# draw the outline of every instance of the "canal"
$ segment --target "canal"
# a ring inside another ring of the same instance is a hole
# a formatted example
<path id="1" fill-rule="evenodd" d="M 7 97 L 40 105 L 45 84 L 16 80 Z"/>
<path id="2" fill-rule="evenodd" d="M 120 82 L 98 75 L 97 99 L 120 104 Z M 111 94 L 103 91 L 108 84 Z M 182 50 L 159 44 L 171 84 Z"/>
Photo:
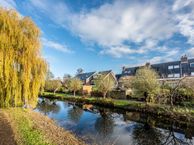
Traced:
<path id="1" fill-rule="evenodd" d="M 183 123 L 176 122 L 176 120 L 169 120 L 165 118 L 158 116 L 153 116 L 136 112 L 130 112 L 99 107 L 97 106 L 77 104 L 70 102 L 55 100 L 43 99 L 39 99 L 38 104 L 35 110 L 37 112 L 39 112 L 55 120 L 57 124 L 67 130 L 72 132 L 89 144 L 108 145 L 161 145 L 159 144 L 168 145 L 194 145 L 194 124 L 188 122 L 187 124 Z"/>

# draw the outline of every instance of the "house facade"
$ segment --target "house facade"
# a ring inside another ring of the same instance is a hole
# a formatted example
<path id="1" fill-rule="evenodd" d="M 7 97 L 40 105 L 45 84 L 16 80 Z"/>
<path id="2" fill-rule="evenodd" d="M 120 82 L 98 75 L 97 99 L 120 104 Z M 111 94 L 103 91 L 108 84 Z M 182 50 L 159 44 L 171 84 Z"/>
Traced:
<path id="1" fill-rule="evenodd" d="M 112 70 L 108 70 L 106 71 L 95 72 L 81 73 L 76 75 L 75 77 L 79 79 L 83 82 L 83 86 L 82 91 L 87 93 L 91 93 L 93 85 L 95 84 L 95 78 L 96 80 L 99 75 L 100 75 L 104 77 L 105 78 L 109 76 L 110 76 L 110 78 L 114 81 L 115 85 L 116 88 L 117 84 L 117 77 L 116 79 L 114 72 L 113 74 Z"/>
<path id="2" fill-rule="evenodd" d="M 185 55 L 184 57 L 183 55 L 179 61 L 165 62 L 166 63 L 152 64 L 147 63 L 146 65 L 148 65 L 157 72 L 161 79 L 164 78 L 181 78 L 187 76 L 194 76 L 194 59 L 187 59 L 189 58 Z M 142 66 L 138 66 L 136 67 L 128 67 L 130 68 L 123 67 L 122 72 L 121 74 L 117 75 L 117 77 L 118 79 L 123 76 L 134 76 L 136 72 Z"/>
<path id="3" fill-rule="evenodd" d="M 83 85 L 91 85 L 92 83 L 93 78 L 96 73 L 97 72 L 90 72 L 86 73 L 80 73 L 75 76 L 76 78 L 80 79 L 83 83 Z"/>
<path id="4" fill-rule="evenodd" d="M 75 76 L 77 78 L 81 80 L 83 84 L 83 86 L 82 91 L 87 94 L 90 94 L 92 90 L 93 81 L 94 77 L 96 74 L 96 72 L 89 72 L 87 73 L 80 73 Z"/>
<path id="5" fill-rule="evenodd" d="M 116 87 L 118 83 L 117 80 L 116 76 L 115 75 L 112 70 L 108 70 L 106 71 L 102 71 L 98 72 L 94 78 L 94 82 L 95 80 L 99 75 L 103 76 L 103 78 L 109 77 L 113 82 L 114 82 L 115 86 Z"/>

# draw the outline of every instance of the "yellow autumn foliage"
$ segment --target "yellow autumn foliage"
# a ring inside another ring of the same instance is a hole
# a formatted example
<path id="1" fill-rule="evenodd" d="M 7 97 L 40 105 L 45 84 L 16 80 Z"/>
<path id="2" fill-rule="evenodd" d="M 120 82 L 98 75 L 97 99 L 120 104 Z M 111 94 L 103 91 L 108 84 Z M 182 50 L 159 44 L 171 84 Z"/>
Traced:
<path id="1" fill-rule="evenodd" d="M 16 11 L 0 8 L 0 107 L 10 107 L 21 106 L 25 105 L 33 107 L 35 106 L 38 98 L 38 94 L 40 90 L 44 85 L 45 77 L 47 70 L 47 64 L 45 60 L 41 56 L 40 34 L 40 30 L 38 28 L 30 18 L 26 17 L 21 17 Z"/>

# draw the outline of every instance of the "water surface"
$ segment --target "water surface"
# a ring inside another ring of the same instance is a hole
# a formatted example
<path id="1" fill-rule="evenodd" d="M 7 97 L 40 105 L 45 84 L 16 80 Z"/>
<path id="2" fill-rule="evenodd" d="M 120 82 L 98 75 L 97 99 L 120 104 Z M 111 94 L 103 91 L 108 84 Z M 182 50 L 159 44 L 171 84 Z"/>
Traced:
<path id="1" fill-rule="evenodd" d="M 193 125 L 185 126 L 181 125 L 175 121 L 169 121 L 161 117 L 152 116 L 136 112 L 130 112 L 118 110 L 112 110 L 100 107 L 94 106 L 94 110 L 82 110 L 83 105 L 62 101 L 53 101 L 46 99 L 40 99 L 35 111 L 39 112 L 55 120 L 59 126 L 71 131 L 81 138 L 89 144 L 110 145 L 108 144 L 123 145 L 158 145 L 162 144 L 167 145 L 175 145 L 173 144 L 182 145 L 194 145 L 194 130 Z"/>

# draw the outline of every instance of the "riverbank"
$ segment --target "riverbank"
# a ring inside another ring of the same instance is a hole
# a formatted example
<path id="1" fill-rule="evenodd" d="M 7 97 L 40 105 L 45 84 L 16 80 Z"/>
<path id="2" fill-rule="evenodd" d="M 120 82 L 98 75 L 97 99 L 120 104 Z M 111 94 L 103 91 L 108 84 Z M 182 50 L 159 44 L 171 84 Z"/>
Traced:
<path id="1" fill-rule="evenodd" d="M 84 143 L 73 135 L 72 133 L 61 128 L 56 125 L 54 121 L 45 116 L 44 116 L 39 113 L 33 112 L 32 110 L 17 108 L 13 108 L 15 109 L 6 109 L 0 110 L 4 117 L 7 121 L 6 124 L 9 124 L 13 133 L 12 139 L 14 140 L 16 144 L 23 145 L 32 145 L 36 144 L 53 145 L 57 144 L 58 145 L 73 145 L 71 144 L 80 145 L 84 145 Z M 11 134 L 7 134 L 7 138 L 11 139 Z M 5 126 L 4 131 L 8 128 Z M 3 119 L 1 118 L 0 118 L 1 121 Z M 0 138 L 2 138 L 1 135 Z"/>
<path id="2" fill-rule="evenodd" d="M 190 108 L 175 106 L 173 108 L 167 105 L 157 104 L 149 104 L 151 103 L 146 104 L 145 102 L 132 101 L 126 100 L 120 100 L 108 99 L 89 97 L 84 97 L 78 96 L 74 97 L 70 95 L 57 93 L 55 94 L 46 92 L 41 95 L 41 97 L 43 97 L 53 99 L 57 99 L 70 101 L 78 103 L 87 104 L 91 104 L 95 105 L 109 108 L 120 109 L 128 111 L 135 111 L 164 117 L 181 122 L 185 123 L 192 122 L 190 123 L 194 122 L 194 108 Z"/>

